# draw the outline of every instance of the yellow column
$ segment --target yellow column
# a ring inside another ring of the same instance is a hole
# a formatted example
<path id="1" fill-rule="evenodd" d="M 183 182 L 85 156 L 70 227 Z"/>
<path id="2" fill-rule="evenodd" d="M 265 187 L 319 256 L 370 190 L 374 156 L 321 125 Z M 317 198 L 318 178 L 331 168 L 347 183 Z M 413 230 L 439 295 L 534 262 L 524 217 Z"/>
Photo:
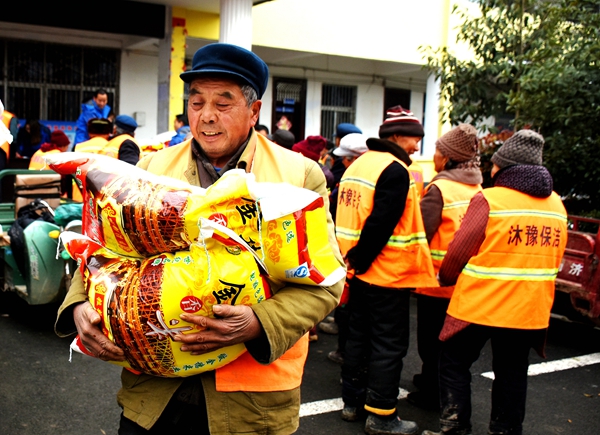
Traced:
<path id="1" fill-rule="evenodd" d="M 186 29 L 186 20 L 182 18 L 173 17 L 173 23 L 171 41 L 170 71 L 169 114 L 169 120 L 168 125 L 171 130 L 176 115 L 184 112 L 183 99 L 184 101 L 184 84 L 179 75 L 185 71 L 185 54 L 187 30 Z"/>

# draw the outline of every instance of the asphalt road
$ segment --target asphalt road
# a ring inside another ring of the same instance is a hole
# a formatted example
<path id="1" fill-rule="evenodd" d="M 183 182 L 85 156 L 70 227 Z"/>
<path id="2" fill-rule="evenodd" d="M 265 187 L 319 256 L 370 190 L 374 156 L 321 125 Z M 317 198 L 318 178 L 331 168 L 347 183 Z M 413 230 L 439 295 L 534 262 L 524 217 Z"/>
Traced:
<path id="1" fill-rule="evenodd" d="M 119 386 L 120 367 L 77 354 L 69 361 L 69 339 L 56 338 L 52 329 L 56 306 L 30 307 L 13 294 L 0 294 L 0 414 L 0 435 L 83 435 L 116 434 L 120 410 L 116 404 L 115 393 Z M 600 432 L 600 362 L 580 367 L 531 376 L 529 380 L 527 411 L 524 435 L 594 435 Z M 311 404 L 301 422 L 298 435 L 346 435 L 363 434 L 363 424 L 342 422 L 337 411 L 322 412 L 340 397 L 341 389 L 339 381 L 340 367 L 326 358 L 326 354 L 335 347 L 336 337 L 320 333 L 318 341 L 311 343 L 302 390 L 303 405 Z M 600 330 L 588 326 L 552 320 L 548 340 L 546 361 L 551 362 L 600 353 Z M 473 366 L 473 416 L 474 434 L 486 434 L 490 407 L 491 380 L 480 375 L 491 370 L 490 349 L 485 347 L 481 357 Z M 421 429 L 439 429 L 437 413 L 421 410 L 400 399 L 399 408 L 402 418 L 417 421 Z M 400 387 L 407 391 L 413 391 L 412 376 L 420 371 L 413 328 L 409 353 L 406 359 Z M 536 365 L 545 361 L 532 352 L 531 364 Z M 413 306 L 411 320 L 414 327 L 416 311 Z"/>

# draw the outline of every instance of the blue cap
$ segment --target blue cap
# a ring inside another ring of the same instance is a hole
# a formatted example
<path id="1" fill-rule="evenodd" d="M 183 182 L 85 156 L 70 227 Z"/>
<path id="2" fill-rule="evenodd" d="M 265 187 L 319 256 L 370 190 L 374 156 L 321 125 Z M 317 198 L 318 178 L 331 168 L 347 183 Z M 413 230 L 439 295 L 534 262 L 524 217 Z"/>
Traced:
<path id="1" fill-rule="evenodd" d="M 336 134 L 336 138 L 342 138 L 348 134 L 353 133 L 357 133 L 362 134 L 362 130 L 361 130 L 353 124 L 349 123 L 341 123 L 337 125 Z"/>
<path id="2" fill-rule="evenodd" d="M 131 132 L 135 131 L 135 130 L 138 126 L 137 121 L 136 123 L 135 119 L 130 116 L 126 115 L 118 115 L 115 120 L 115 122 L 116 126 L 124 130 Z"/>
<path id="3" fill-rule="evenodd" d="M 252 52 L 235 45 L 223 43 L 214 43 L 198 49 L 193 58 L 191 70 L 181 73 L 180 77 L 184 82 L 189 83 L 195 79 L 204 76 L 225 76 L 234 79 L 240 80 L 245 84 L 250 85 L 257 93 L 259 100 L 263 95 L 267 86 L 269 71 L 265 62 Z"/>

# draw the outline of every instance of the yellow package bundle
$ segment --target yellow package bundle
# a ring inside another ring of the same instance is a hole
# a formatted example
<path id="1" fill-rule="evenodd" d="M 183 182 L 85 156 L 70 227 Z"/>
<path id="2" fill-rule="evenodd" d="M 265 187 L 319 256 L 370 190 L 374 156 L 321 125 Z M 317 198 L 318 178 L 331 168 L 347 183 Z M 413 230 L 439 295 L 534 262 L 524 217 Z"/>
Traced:
<path id="1" fill-rule="evenodd" d="M 345 271 L 335 257 L 328 239 L 327 220 L 327 211 L 324 206 L 324 201 L 319 195 L 312 191 L 281 184 L 257 183 L 253 190 L 261 195 L 260 208 L 263 219 L 260 234 L 260 243 L 262 250 L 262 258 L 271 277 L 289 282 L 327 286 L 333 285 L 345 277 Z M 290 212 L 291 206 L 285 202 L 301 204 L 302 208 L 296 211 Z"/>
<path id="2" fill-rule="evenodd" d="M 234 360 L 246 351 L 243 344 L 229 346 L 200 355 L 194 355 L 180 350 L 181 344 L 171 340 L 177 334 L 188 334 L 202 331 L 202 327 L 180 320 L 180 313 L 186 313 L 214 317 L 212 309 L 214 304 L 248 305 L 259 303 L 270 296 L 268 284 L 263 278 L 253 254 L 242 246 L 234 244 L 225 245 L 211 238 L 207 239 L 205 246 L 192 245 L 189 251 L 162 254 L 145 259 L 122 257 L 111 252 L 85 236 L 73 233 L 64 233 L 63 242 L 68 252 L 80 265 L 90 302 L 102 318 L 102 332 L 125 352 L 126 363 L 115 363 L 137 371 L 163 377 L 184 377 L 219 368 Z M 89 355 L 77 337 L 71 347 Z"/>
<path id="3" fill-rule="evenodd" d="M 134 257 L 145 257 L 166 252 L 174 252 L 187 249 L 194 240 L 186 235 L 184 217 L 188 203 L 189 196 L 194 192 L 202 196 L 205 190 L 172 178 L 155 175 L 117 159 L 97 154 L 71 152 L 46 156 L 47 165 L 59 174 L 74 176 L 83 194 L 82 228 L 85 234 L 103 246 L 118 254 Z"/>
<path id="4" fill-rule="evenodd" d="M 219 223 L 233 231 L 264 259 L 270 276 L 277 279 L 304 284 L 332 285 L 344 277 L 345 272 L 335 258 L 327 237 L 327 214 L 322 198 L 315 192 L 284 183 L 260 183 L 255 181 L 253 174 L 238 170 L 230 170 L 206 190 L 168 177 L 154 175 L 120 161 L 103 156 L 83 153 L 62 153 L 48 156 L 49 167 L 62 174 L 74 174 L 84 190 L 83 233 L 120 255 L 145 257 L 164 252 L 174 252 L 185 249 L 197 240 L 199 233 L 198 221 L 203 218 Z"/>

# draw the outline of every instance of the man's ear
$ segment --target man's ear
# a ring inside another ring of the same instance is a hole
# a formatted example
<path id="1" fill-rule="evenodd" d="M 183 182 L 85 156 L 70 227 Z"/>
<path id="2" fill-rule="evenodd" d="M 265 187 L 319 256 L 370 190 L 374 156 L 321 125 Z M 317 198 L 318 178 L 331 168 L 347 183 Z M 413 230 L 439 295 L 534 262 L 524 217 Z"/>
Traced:
<path id="1" fill-rule="evenodd" d="M 254 102 L 250 108 L 251 112 L 251 116 L 252 126 L 255 126 L 258 121 L 260 113 L 260 110 L 262 106 L 262 100 L 258 100 Z"/>

